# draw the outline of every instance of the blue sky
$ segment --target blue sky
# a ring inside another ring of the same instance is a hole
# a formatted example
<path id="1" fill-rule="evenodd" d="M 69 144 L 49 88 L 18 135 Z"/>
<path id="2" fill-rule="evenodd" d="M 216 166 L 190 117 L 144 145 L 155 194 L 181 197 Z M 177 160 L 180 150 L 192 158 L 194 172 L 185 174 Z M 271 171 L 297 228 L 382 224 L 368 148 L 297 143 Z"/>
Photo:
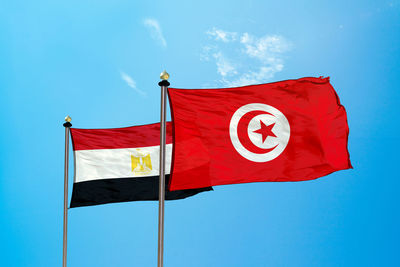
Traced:
<path id="1" fill-rule="evenodd" d="M 347 110 L 350 130 L 349 149 L 354 169 L 335 173 L 321 179 L 296 183 L 257 183 L 214 187 L 215 191 L 183 200 L 166 202 L 165 235 L 165 266 L 399 266 L 398 256 L 400 232 L 398 162 L 398 123 L 400 60 L 400 4 L 398 0 L 366 1 L 118 1 L 2 1 L 0 11 L 0 143 L 1 147 L 0 180 L 0 254 L 1 266 L 61 266 L 62 236 L 64 117 L 70 114 L 74 128 L 107 128 L 151 123 L 159 121 L 159 74 L 164 68 L 171 74 L 171 86 L 181 88 L 223 87 L 249 83 L 262 83 L 308 76 L 329 76 Z M 133 202 L 74 209 L 69 212 L 69 229 L 68 266 L 155 266 L 157 247 L 157 203 Z"/>

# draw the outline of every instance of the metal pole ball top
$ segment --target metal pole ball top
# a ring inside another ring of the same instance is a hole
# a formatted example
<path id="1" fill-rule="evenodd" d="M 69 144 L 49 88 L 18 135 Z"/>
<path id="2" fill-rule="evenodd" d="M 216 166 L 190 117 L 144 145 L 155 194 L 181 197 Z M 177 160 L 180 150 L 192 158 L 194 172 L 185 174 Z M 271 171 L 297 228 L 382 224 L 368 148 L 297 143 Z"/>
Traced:
<path id="1" fill-rule="evenodd" d="M 163 259 L 164 237 L 164 211 L 165 189 L 165 159 L 166 125 L 166 95 L 167 87 L 171 84 L 167 81 L 169 78 L 169 74 L 164 70 L 160 75 L 160 79 L 163 80 L 157 84 L 161 87 L 161 100 L 160 123 L 161 121 L 160 130 L 160 164 L 159 171 L 160 169 L 159 184 L 159 213 L 158 236 L 158 267 L 163 267 Z"/>
<path id="2" fill-rule="evenodd" d="M 72 120 L 70 116 L 65 117 L 65 122 L 63 125 L 65 128 L 65 151 L 64 172 L 64 207 L 63 212 L 64 210 L 63 217 L 63 267 L 67 267 L 67 234 L 68 212 L 68 177 L 69 155 L 69 135 L 70 127 L 72 126 L 71 121 Z"/>

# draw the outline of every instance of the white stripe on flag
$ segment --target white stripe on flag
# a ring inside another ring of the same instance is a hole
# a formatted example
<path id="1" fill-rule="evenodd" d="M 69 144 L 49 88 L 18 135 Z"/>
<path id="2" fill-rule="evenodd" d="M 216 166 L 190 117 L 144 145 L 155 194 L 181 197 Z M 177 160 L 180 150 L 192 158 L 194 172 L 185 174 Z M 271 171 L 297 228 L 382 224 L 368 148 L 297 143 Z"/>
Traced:
<path id="1" fill-rule="evenodd" d="M 160 146 L 150 146 L 148 147 L 116 149 L 106 149 L 84 150 L 78 150 L 74 152 L 75 156 L 75 183 L 93 180 L 116 178 L 129 178 L 136 177 L 159 176 L 159 156 Z M 165 168 L 166 174 L 170 174 L 172 153 L 172 144 L 166 144 L 166 160 Z M 151 166 L 149 169 L 148 157 L 144 157 L 150 154 Z M 136 166 L 135 170 L 131 169 Z"/>

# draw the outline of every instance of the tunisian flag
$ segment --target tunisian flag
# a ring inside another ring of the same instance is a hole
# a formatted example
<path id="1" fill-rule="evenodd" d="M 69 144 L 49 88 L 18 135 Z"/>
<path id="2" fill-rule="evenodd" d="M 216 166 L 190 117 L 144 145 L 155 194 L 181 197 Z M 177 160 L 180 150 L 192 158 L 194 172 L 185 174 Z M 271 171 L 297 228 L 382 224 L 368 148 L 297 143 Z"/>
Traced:
<path id="1" fill-rule="evenodd" d="M 170 190 L 179 190 L 229 184 L 257 182 L 300 181 L 314 179 L 331 173 L 335 171 L 352 168 L 347 147 L 348 135 L 349 131 L 345 109 L 340 103 L 338 96 L 329 82 L 329 78 L 302 78 L 297 80 L 289 80 L 273 83 L 222 89 L 168 89 L 173 121 L 173 154 L 170 185 Z"/>

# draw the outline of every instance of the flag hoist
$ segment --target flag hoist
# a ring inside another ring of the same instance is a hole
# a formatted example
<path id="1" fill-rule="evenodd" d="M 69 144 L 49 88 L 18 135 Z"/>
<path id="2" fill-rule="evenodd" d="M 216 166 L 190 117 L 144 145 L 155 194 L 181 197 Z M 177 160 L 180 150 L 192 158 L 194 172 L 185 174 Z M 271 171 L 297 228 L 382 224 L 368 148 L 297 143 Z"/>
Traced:
<path id="1" fill-rule="evenodd" d="M 72 118 L 68 116 L 65 118 L 65 122 L 63 125 L 65 128 L 65 151 L 64 172 L 64 200 L 63 227 L 63 267 L 67 267 L 67 234 L 68 212 L 68 178 L 69 156 L 69 137 L 70 127 L 72 126 L 71 122 Z"/>
<path id="2" fill-rule="evenodd" d="M 158 236 L 158 267 L 162 267 L 163 265 L 164 236 L 164 211 L 165 189 L 165 164 L 166 130 L 166 103 L 167 89 L 170 84 L 168 81 L 170 75 L 164 70 L 160 75 L 161 82 L 157 83 L 161 88 L 161 99 L 160 122 L 160 162 L 159 160 L 160 165 L 159 170 L 160 170 L 159 185 L 159 213 Z"/>

